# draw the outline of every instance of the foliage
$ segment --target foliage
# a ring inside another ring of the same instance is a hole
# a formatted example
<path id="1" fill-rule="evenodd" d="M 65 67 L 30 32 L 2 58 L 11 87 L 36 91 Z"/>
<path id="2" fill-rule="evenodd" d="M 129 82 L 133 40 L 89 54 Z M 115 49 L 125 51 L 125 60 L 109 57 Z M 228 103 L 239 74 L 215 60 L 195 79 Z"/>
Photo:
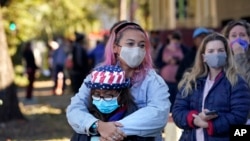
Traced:
<path id="1" fill-rule="evenodd" d="M 72 39 L 75 31 L 82 32 L 87 34 L 91 32 L 100 30 L 102 25 L 99 19 L 103 13 L 110 15 L 111 17 L 115 15 L 117 10 L 119 1 L 107 0 L 66 0 L 11 0 L 6 7 L 2 7 L 3 16 L 4 22 L 8 43 L 9 48 L 9 52 L 12 58 L 14 66 L 18 65 L 22 65 L 22 60 L 21 55 L 23 42 L 30 40 L 42 40 L 45 42 L 52 39 L 53 37 L 58 35 L 62 35 L 68 38 Z M 16 30 L 10 30 L 10 23 L 15 23 L 16 27 Z M 23 73 L 17 72 L 15 73 L 20 77 Z"/>
<path id="2" fill-rule="evenodd" d="M 4 123 L 0 123 L 0 140 L 3 141 L 11 140 L 16 141 L 69 141 L 72 135 L 73 131 L 67 122 L 65 114 L 65 110 L 70 101 L 71 94 L 68 93 L 64 95 L 56 97 L 52 95 L 51 91 L 52 87 L 50 86 L 42 86 L 46 83 L 42 83 L 39 87 L 35 87 L 34 94 L 36 101 L 32 103 L 27 103 L 29 102 L 24 101 L 25 89 L 20 88 L 18 89 L 19 103 L 20 108 L 25 117 L 28 121 L 20 120 L 15 120 L 8 122 Z"/>

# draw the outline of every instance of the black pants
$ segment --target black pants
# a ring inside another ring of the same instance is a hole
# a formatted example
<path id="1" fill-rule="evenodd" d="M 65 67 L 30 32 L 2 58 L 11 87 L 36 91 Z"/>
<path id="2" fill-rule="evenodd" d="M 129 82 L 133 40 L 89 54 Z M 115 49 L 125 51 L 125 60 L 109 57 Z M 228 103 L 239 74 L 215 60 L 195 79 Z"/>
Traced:
<path id="1" fill-rule="evenodd" d="M 76 71 L 72 71 L 70 74 L 71 80 L 71 86 L 74 93 L 74 94 L 77 93 L 83 82 L 83 81 L 85 78 L 87 74 L 85 74 L 81 72 Z"/>
<path id="2" fill-rule="evenodd" d="M 172 108 L 174 104 L 175 98 L 178 91 L 177 83 L 167 82 L 166 82 L 169 88 L 169 91 L 170 95 L 169 99 L 171 103 L 170 112 L 172 112 Z"/>
<path id="3" fill-rule="evenodd" d="M 26 89 L 26 99 L 31 99 L 33 96 L 32 92 L 33 94 L 33 88 L 34 90 L 33 84 L 35 80 L 35 77 L 36 69 L 32 68 L 27 68 L 27 72 L 29 83 Z"/>

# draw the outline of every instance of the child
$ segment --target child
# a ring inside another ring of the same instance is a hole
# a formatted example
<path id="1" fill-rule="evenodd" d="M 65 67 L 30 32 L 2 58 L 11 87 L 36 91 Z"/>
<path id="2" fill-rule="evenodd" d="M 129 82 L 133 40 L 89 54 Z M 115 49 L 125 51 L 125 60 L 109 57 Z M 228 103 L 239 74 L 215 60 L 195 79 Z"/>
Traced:
<path id="1" fill-rule="evenodd" d="M 90 90 L 89 100 L 88 107 L 89 112 L 96 118 L 101 121 L 108 122 L 117 121 L 137 110 L 137 108 L 134 102 L 129 88 L 131 85 L 130 80 L 125 78 L 125 72 L 118 66 L 107 65 L 103 66 L 97 68 L 92 71 L 90 81 L 84 83 Z M 95 141 L 99 140 L 100 136 L 98 132 L 98 120 L 90 127 L 90 135 L 85 134 L 81 134 L 75 133 L 71 139 L 71 141 Z M 154 137 L 147 137 L 131 136 L 127 136 L 123 141 L 154 141 Z M 116 139 L 115 135 L 113 138 Z"/>

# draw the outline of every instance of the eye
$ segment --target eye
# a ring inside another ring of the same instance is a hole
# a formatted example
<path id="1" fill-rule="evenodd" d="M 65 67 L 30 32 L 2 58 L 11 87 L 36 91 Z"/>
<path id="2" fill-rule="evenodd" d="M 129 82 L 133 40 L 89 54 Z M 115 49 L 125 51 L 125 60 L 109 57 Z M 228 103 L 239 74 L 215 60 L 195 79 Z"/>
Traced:
<path id="1" fill-rule="evenodd" d="M 240 37 L 246 37 L 247 35 L 243 33 L 242 34 L 241 32 Z"/>
<path id="2" fill-rule="evenodd" d="M 140 44 L 139 47 L 141 48 L 145 48 L 145 44 Z"/>
<path id="3" fill-rule="evenodd" d="M 105 101 L 109 101 L 113 99 L 114 96 L 111 94 L 105 94 L 103 97 L 103 98 Z"/>
<path id="4" fill-rule="evenodd" d="M 209 53 L 213 53 L 215 51 L 211 50 L 206 51 Z"/>
<path id="5" fill-rule="evenodd" d="M 100 94 L 98 93 L 93 93 L 92 96 L 99 97 L 100 97 Z"/>
<path id="6" fill-rule="evenodd" d="M 129 47 L 133 47 L 134 45 L 134 43 L 132 42 L 130 42 L 125 44 Z"/>
<path id="7" fill-rule="evenodd" d="M 238 36 L 236 34 L 232 34 L 231 36 L 232 38 L 236 38 Z"/>
<path id="8" fill-rule="evenodd" d="M 107 98 L 111 98 L 112 100 L 113 96 L 112 94 L 106 94 L 102 97 Z"/>
<path id="9" fill-rule="evenodd" d="M 222 48 L 217 51 L 219 52 L 225 52 L 225 50 L 226 49 Z"/>

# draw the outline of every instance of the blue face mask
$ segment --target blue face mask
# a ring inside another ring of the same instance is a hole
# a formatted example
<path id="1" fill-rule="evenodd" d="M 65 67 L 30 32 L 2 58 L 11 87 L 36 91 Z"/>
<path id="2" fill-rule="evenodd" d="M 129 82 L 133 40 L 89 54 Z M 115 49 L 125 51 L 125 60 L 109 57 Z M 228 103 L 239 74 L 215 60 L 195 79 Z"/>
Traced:
<path id="1" fill-rule="evenodd" d="M 92 102 L 97 108 L 101 113 L 108 114 L 112 112 L 118 108 L 119 106 L 117 101 L 117 97 L 114 97 L 112 100 L 108 101 L 102 100 L 104 99 L 97 100 L 93 100 Z"/>

